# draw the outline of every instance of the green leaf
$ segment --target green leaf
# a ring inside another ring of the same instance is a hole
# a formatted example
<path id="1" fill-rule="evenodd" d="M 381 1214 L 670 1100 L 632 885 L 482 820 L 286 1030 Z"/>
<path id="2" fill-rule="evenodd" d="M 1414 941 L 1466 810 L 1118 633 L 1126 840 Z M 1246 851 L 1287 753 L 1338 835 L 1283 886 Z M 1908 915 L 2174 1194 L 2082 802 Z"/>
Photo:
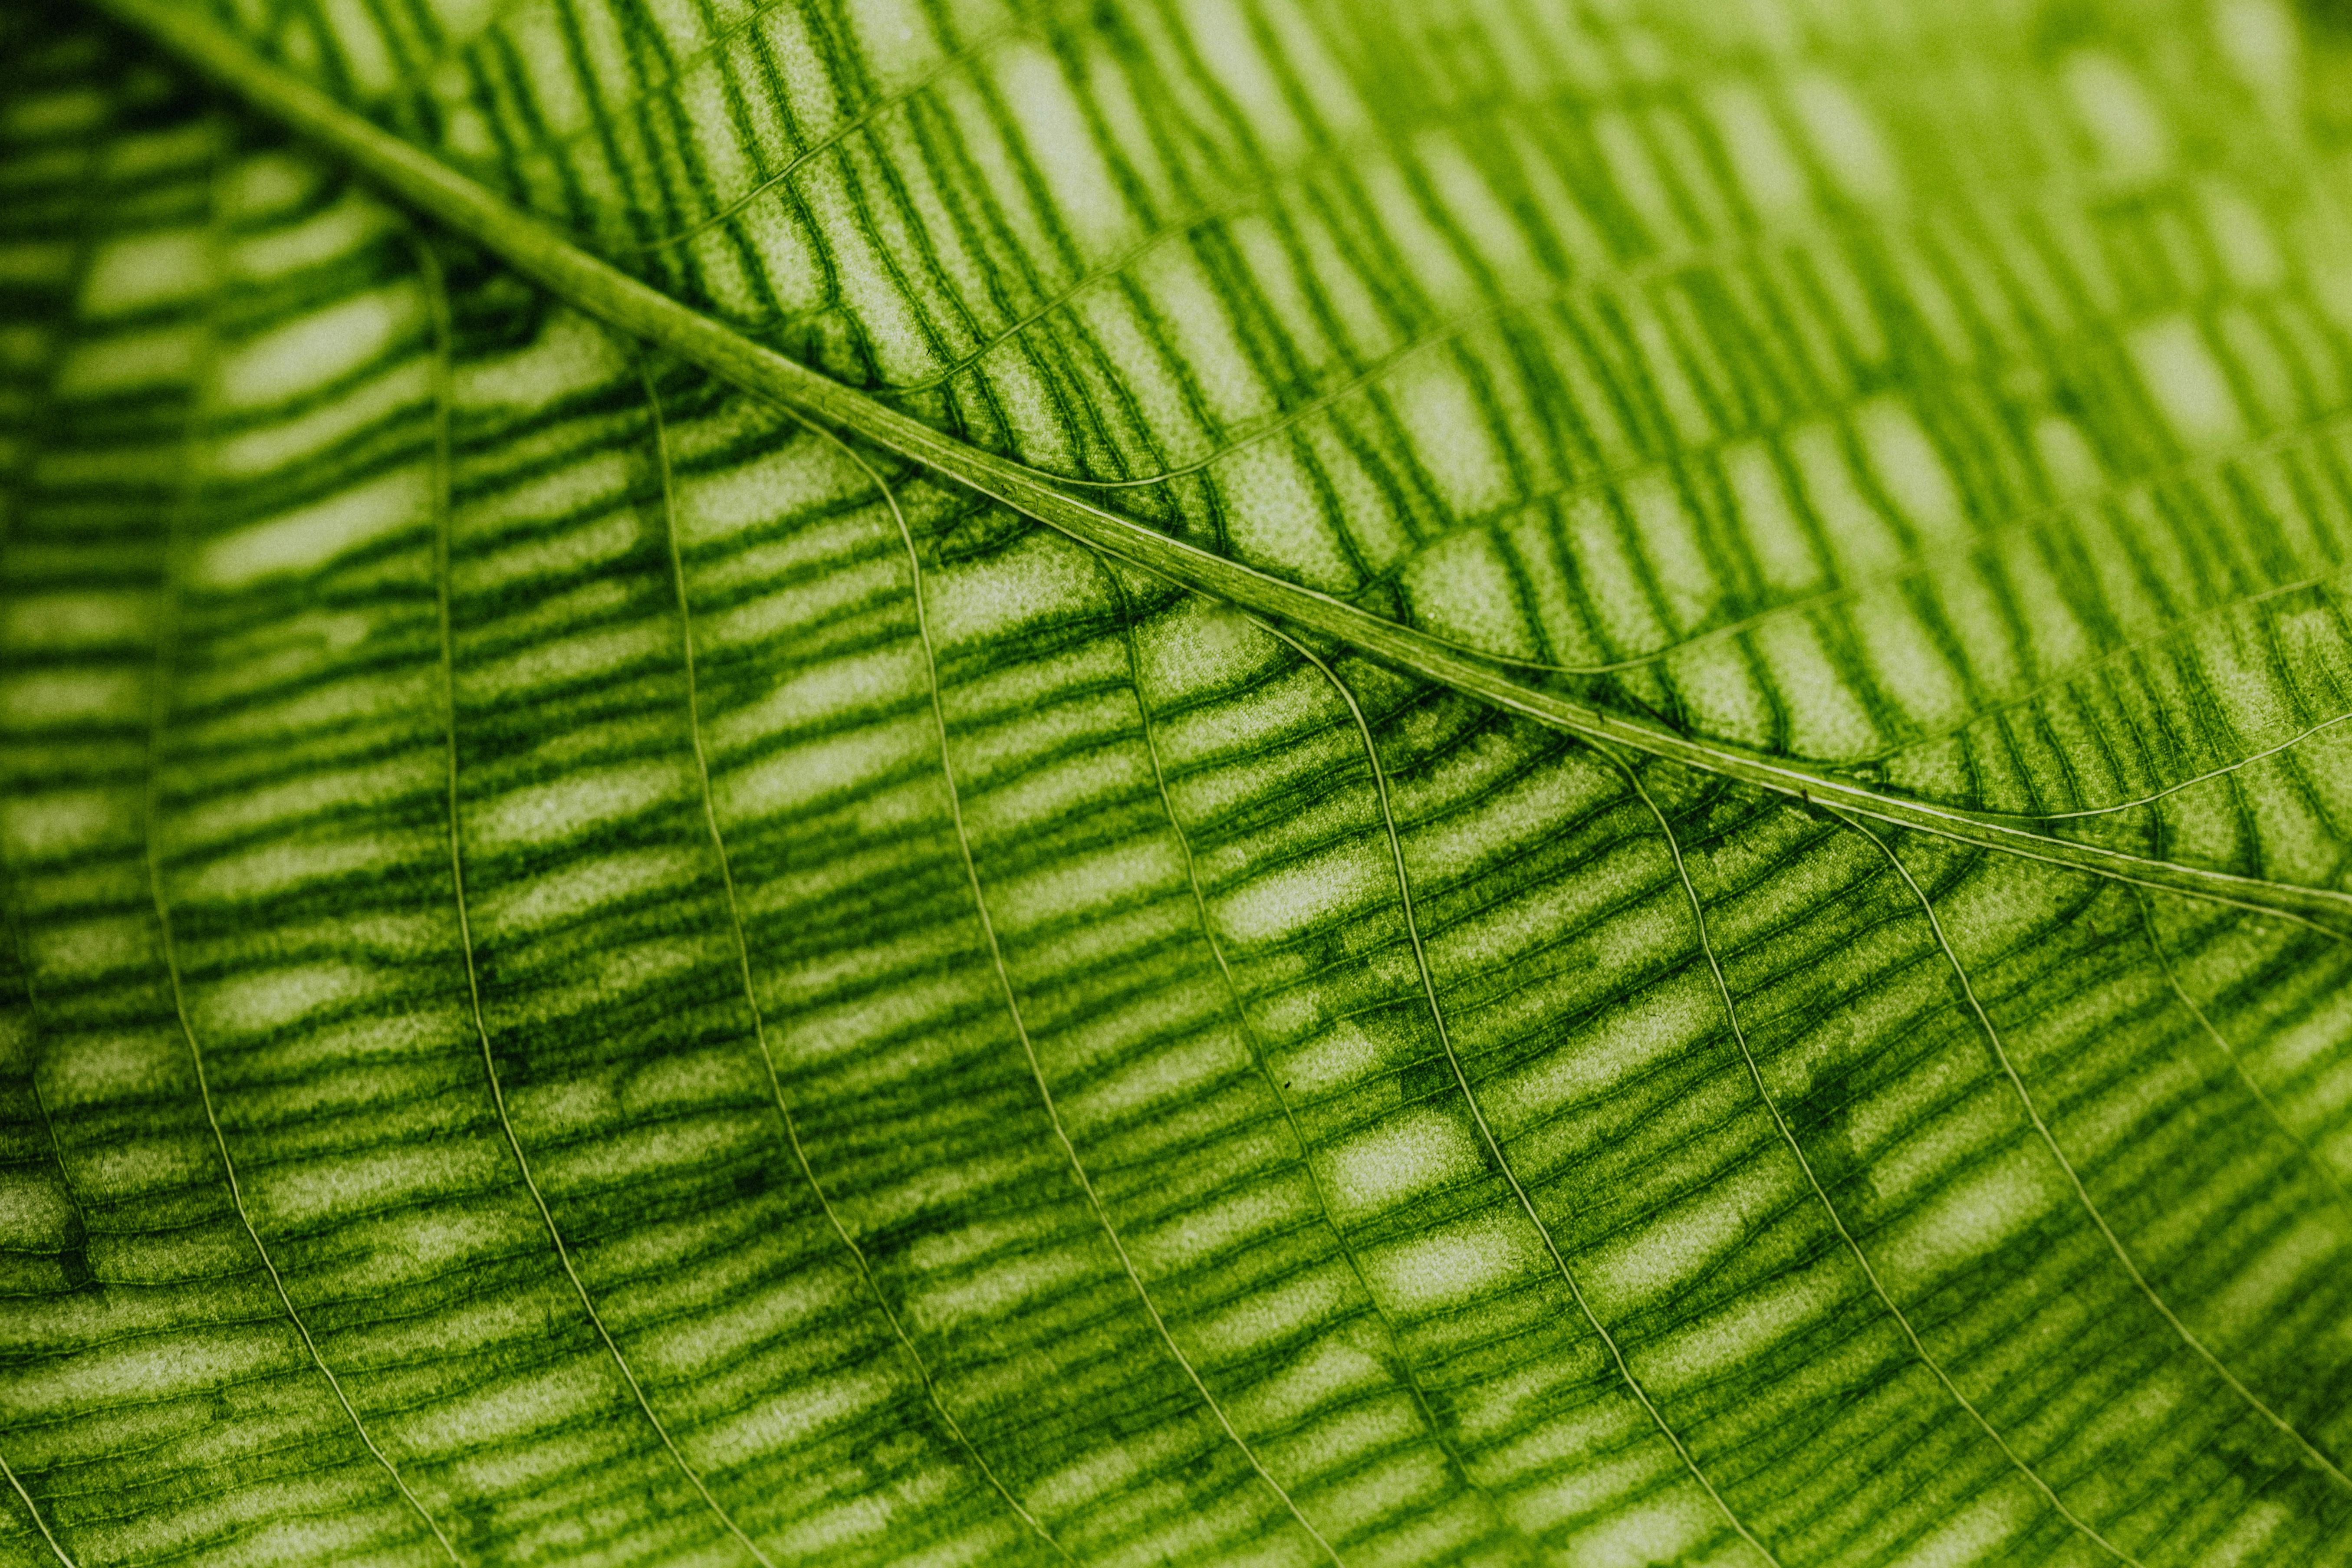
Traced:
<path id="1" fill-rule="evenodd" d="M 2341 26 L 2273 4 L 1382 5 L 1229 0 L 1016 12 L 992 4 L 107 3 L 0 15 L 0 859 L 5 866 L 4 1552 L 26 1562 L 2268 1563 L 2352 1562 L 2352 254 Z"/>

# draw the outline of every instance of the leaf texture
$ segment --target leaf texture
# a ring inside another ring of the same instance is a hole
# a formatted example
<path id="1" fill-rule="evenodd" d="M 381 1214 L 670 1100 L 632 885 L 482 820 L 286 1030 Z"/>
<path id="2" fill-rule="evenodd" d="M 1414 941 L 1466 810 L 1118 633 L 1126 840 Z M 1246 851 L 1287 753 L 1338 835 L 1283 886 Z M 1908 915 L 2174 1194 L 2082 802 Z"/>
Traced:
<path id="1" fill-rule="evenodd" d="M 26 1562 L 2329 1563 L 2349 1561 L 2352 659 L 2344 616 L 2352 310 L 2337 24 L 2259 4 L 1996 6 L 772 5 L 381 3 L 185 7 L 180 31 L 283 68 L 724 333 L 635 338 L 512 268 L 520 228 L 446 231 L 73 6 L 5 19 L 6 510 L 0 558 L 9 1301 L 0 1417 L 13 1554 Z M 722 379 L 695 342 L 819 372 L 821 395 Z"/>

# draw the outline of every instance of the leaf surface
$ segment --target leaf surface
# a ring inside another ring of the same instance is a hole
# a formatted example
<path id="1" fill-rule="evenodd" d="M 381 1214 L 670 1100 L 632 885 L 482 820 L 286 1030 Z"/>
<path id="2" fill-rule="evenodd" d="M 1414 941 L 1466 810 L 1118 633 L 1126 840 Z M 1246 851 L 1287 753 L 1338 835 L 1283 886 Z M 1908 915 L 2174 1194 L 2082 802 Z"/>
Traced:
<path id="1" fill-rule="evenodd" d="M 2348 1558 L 2347 1139 L 2346 414 L 2352 311 L 2335 25 L 2265 7 L 1634 7 L 300 5 L 183 10 L 121 2 L 170 52 L 61 7 L 7 21 L 7 501 L 3 572 L 11 1312 L 2 1447 L 26 1561 L 2319 1563 Z M 173 52 L 259 102 L 209 100 Z"/>

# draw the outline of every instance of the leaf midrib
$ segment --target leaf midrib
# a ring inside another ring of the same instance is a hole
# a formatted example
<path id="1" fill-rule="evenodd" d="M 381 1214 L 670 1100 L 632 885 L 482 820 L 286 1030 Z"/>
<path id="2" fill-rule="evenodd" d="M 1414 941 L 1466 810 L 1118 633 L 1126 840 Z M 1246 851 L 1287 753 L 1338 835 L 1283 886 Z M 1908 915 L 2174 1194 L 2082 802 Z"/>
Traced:
<path id="1" fill-rule="evenodd" d="M 1984 813 L 1908 799 L 1723 742 L 1700 741 L 1524 685 L 1440 640 L 1339 598 L 1272 575 L 1070 495 L 1026 468 L 973 447 L 755 342 L 593 256 L 532 216 L 258 54 L 220 26 L 166 0 L 92 0 L 93 4 L 273 119 L 345 160 L 402 201 L 456 230 L 575 308 L 638 340 L 656 344 L 754 396 L 817 416 L 1083 542 L 1189 588 L 1336 638 L 1389 664 L 1553 729 L 1620 745 L 1822 808 L 2116 880 L 2287 919 L 2343 942 L 2352 942 L 2352 894 L 2152 858 L 2031 829 Z"/>

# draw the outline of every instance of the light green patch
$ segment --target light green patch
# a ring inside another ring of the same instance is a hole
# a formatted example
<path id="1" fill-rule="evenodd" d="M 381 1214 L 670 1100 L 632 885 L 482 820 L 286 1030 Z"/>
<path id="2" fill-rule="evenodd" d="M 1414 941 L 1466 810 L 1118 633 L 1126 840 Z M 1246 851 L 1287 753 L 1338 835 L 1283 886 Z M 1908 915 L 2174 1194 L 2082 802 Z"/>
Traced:
<path id="1" fill-rule="evenodd" d="M 312 1013 L 364 1000 L 379 989 L 383 978 L 352 966 L 336 963 L 315 963 L 253 973 L 208 987 L 192 1005 L 192 1020 L 201 1037 L 257 1035 L 281 1029 Z"/>
<path id="2" fill-rule="evenodd" d="M 849 498 L 871 489 L 872 481 L 829 447 L 814 440 L 791 442 L 716 473 L 681 478 L 677 486 L 674 507 L 681 545 L 688 549 L 722 541 L 748 528 L 772 524 L 810 506 L 812 499 Z"/>
<path id="3" fill-rule="evenodd" d="M 1117 904 L 1156 889 L 1181 886 L 1183 874 L 1179 850 L 1171 840 L 1125 847 L 1008 881 L 990 903 L 1003 929 L 1011 933 L 1068 916 L 1102 918 Z"/>
<path id="4" fill-rule="evenodd" d="M 0 128 L 12 137 L 26 139 L 58 136 L 96 127 L 106 119 L 110 106 L 108 95 L 95 89 L 69 88 L 19 96 L 0 111 Z"/>
<path id="5" fill-rule="evenodd" d="M 256 1224 L 295 1230 L 394 1205 L 425 1202 L 446 1193 L 478 1191 L 495 1186 L 509 1174 L 503 1163 L 488 1147 L 394 1150 L 311 1163 L 299 1169 L 252 1173 L 248 1180 Z"/>
<path id="6" fill-rule="evenodd" d="M 263 424 L 217 442 L 211 449 L 211 468 L 215 475 L 231 479 L 266 473 L 315 456 L 332 444 L 368 430 L 398 415 L 425 406 L 432 394 L 430 365 L 417 357 L 369 378 L 347 396 L 332 399 L 293 417 Z"/>
<path id="7" fill-rule="evenodd" d="M 1494 1083 L 1481 1096 L 1498 1131 L 1508 1132 L 1543 1115 L 1594 1100 L 1633 1074 L 1672 1058 L 1722 1028 L 1721 1003 L 1709 979 L 1692 973 L 1667 985 L 1648 990 L 1632 1005 L 1604 1013 L 1591 1034 L 1548 1053 L 1518 1073 Z"/>
<path id="8" fill-rule="evenodd" d="M 1587 1293 L 1605 1321 L 1638 1309 L 1664 1307 L 1747 1237 L 1765 1216 L 1787 1200 L 1803 1179 L 1791 1162 L 1749 1164 L 1652 1215 L 1600 1247 L 1581 1268 Z"/>
<path id="9" fill-rule="evenodd" d="M 1293 1187 L 1270 1187 L 1236 1194 L 1203 1210 L 1189 1214 L 1155 1232 L 1139 1234 L 1129 1238 L 1129 1251 L 1139 1269 L 1148 1279 L 1180 1273 L 1189 1265 L 1225 1252 L 1279 1227 L 1308 1222 L 1315 1213 L 1310 1194 Z"/>
<path id="10" fill-rule="evenodd" d="M 305 885 L 330 886 L 352 878 L 393 873 L 410 860 L 415 847 L 413 842 L 394 837 L 320 842 L 271 843 L 217 857 L 184 878 L 176 889 L 178 896 L 191 903 L 234 904 L 293 890 Z"/>
<path id="11" fill-rule="evenodd" d="M 137 830 L 131 806 L 113 793 L 101 790 L 71 790 L 30 794 L 0 803 L 0 837 L 12 860 L 40 862 L 60 859 L 88 850 L 109 840 L 125 840 Z"/>
<path id="12" fill-rule="evenodd" d="M 2343 1249 L 2342 1231 L 2330 1218 L 2313 1215 L 2278 1237 L 2243 1267 L 2230 1286 L 2211 1304 L 2212 1321 L 2222 1324 L 2258 1323 L 2285 1304 L 2289 1292 L 2303 1293 L 2306 1278 L 2336 1258 Z"/>
<path id="13" fill-rule="evenodd" d="M 1017 46 L 1005 49 L 992 64 L 998 86 L 1020 125 L 1024 142 L 1040 164 L 1053 205 L 1086 255 L 1105 255 L 1132 240 L 1133 220 L 1060 69 L 1049 57 L 1037 48 Z"/>
<path id="14" fill-rule="evenodd" d="M 1877 123 L 1844 82 L 1817 69 L 1801 72 L 1788 82 L 1789 103 L 1807 132 L 1811 149 L 1846 198 L 1863 204 L 1892 203 L 1902 198 L 1903 176 Z"/>
<path id="15" fill-rule="evenodd" d="M 1854 1293 L 1855 1281 L 1827 1263 L 1776 1281 L 1731 1307 L 1699 1321 L 1685 1334 L 1640 1356 L 1640 1373 L 1645 1384 L 1664 1394 L 1707 1384 L 1737 1372 L 1744 1363 L 1776 1351 L 1792 1337 L 1809 1331 Z"/>
<path id="16" fill-rule="evenodd" d="M 0 1244 L 16 1252 L 56 1252 L 68 1244 L 70 1225 L 76 1217 L 69 1194 L 57 1183 L 44 1176 L 13 1174 L 0 1179 Z"/>
<path id="17" fill-rule="evenodd" d="M 509 658 L 470 667 L 457 684 L 468 701 L 487 701 L 545 689 L 551 685 L 614 681 L 632 667 L 660 666 L 676 655 L 675 629 L 659 623 L 603 626 L 557 642 L 540 644 Z"/>
<path id="18" fill-rule="evenodd" d="M 1481 1168 L 1479 1142 L 1465 1118 L 1440 1110 L 1409 1109 L 1393 1114 L 1347 1142 L 1323 1151 L 1318 1161 L 1342 1224 L 1354 1224 L 1414 1198 L 1435 1195 L 1443 1187 L 1476 1177 Z"/>
<path id="19" fill-rule="evenodd" d="M 1809 216 L 1812 196 L 1801 163 L 1783 135 L 1762 94 L 1749 82 L 1728 82 L 1717 86 L 1706 97 L 1707 108 L 1730 157 L 1742 195 L 1765 224 L 1785 224 Z"/>
<path id="20" fill-rule="evenodd" d="M 1449 510 L 1459 516 L 1474 516 L 1497 507 L 1511 498 L 1502 456 L 1489 432 L 1489 421 L 1457 364 L 1433 353 L 1408 362 L 1393 373 L 1389 391 L 1399 416 L 1414 433 L 1417 455 Z"/>
<path id="21" fill-rule="evenodd" d="M 401 468 L 318 502 L 251 525 L 210 541 L 198 551 L 193 571 L 197 581 L 215 588 L 240 588 L 263 579 L 316 571 L 354 552 L 428 525 L 431 515 L 431 471 L 425 467 Z"/>
<path id="22" fill-rule="evenodd" d="M 1955 1518 L 1940 1523 L 1927 1538 L 1905 1552 L 1895 1561 L 1904 1568 L 1954 1568 L 1959 1564 L 1994 1561 L 2001 1546 L 2045 1508 L 2046 1502 L 2020 1481 L 1986 1496 Z"/>
<path id="23" fill-rule="evenodd" d="M 1754 634 L 1753 642 L 1762 655 L 1788 713 L 1789 748 L 1798 755 L 1831 759 L 1868 757 L 1879 750 L 1885 740 L 1847 679 L 1836 668 L 1814 627 L 1793 618 L 1772 622 Z"/>
<path id="24" fill-rule="evenodd" d="M 1335 1089 L 1362 1081 L 1387 1060 L 1387 1049 L 1353 1020 L 1341 1020 L 1278 1055 L 1276 1073 L 1288 1089 L 1313 1099 Z"/>
<path id="25" fill-rule="evenodd" d="M 705 869 L 705 858 L 695 851 L 660 847 L 649 847 L 585 860 L 524 883 L 477 894 L 469 901 L 476 927 L 486 931 L 530 932 L 579 918 L 583 911 L 645 896 L 663 888 L 693 887 Z"/>
<path id="26" fill-rule="evenodd" d="M 1580 496 L 1568 502 L 1568 537 L 1575 574 L 1597 611 L 1610 659 L 1662 649 L 1672 638 L 1651 602 L 1642 567 L 1627 549 L 1617 513 L 1597 500 Z"/>
<path id="27" fill-rule="evenodd" d="M 2126 62 L 2105 51 L 2085 50 L 2068 58 L 2063 68 L 2064 83 L 2076 115 L 2096 144 L 2107 172 L 2119 180 L 2139 182 L 2160 176 L 2174 161 L 2172 139 L 2141 82 Z"/>
<path id="28" fill-rule="evenodd" d="M 1892 1289 L 1906 1290 L 1927 1287 L 1940 1276 L 1978 1262 L 2064 1201 L 2072 1201 L 2061 1173 L 2039 1144 L 2018 1143 L 1981 1163 L 1937 1194 L 1880 1245 L 1878 1264 Z"/>
<path id="29" fill-rule="evenodd" d="M 1392 1312 L 1412 1318 L 1467 1308 L 1482 1297 L 1533 1279 L 1550 1264 L 1524 1220 L 1498 1215 L 1433 1227 L 1410 1240 L 1388 1245 L 1364 1254 L 1363 1265 L 1368 1285 Z"/>
<path id="30" fill-rule="evenodd" d="M 1332 1325 L 1359 1305 L 1361 1296 L 1345 1268 L 1334 1263 L 1308 1273 L 1296 1275 L 1239 1298 L 1221 1310 L 1202 1315 L 1196 1322 L 1189 1358 L 1215 1369 L 1223 1362 L 1244 1368 L 1276 1353 L 1297 1337 L 1303 1325 Z"/>
<path id="31" fill-rule="evenodd" d="M 1747 535 L 1768 584 L 1784 594 L 1811 592 L 1822 585 L 1822 565 L 1794 511 L 1784 479 L 1762 444 L 1742 442 L 1727 447 L 1722 458 Z"/>
<path id="32" fill-rule="evenodd" d="M 1040 532 L 979 569 L 928 574 L 924 589 L 929 612 L 930 633 L 935 647 L 949 649 L 969 643 L 983 643 L 1026 628 L 1044 606 L 1084 595 L 1099 582 L 1099 572 L 1087 556 L 1055 536 Z"/>
<path id="33" fill-rule="evenodd" d="M 2148 395 L 2175 437 L 2183 444 L 2193 448 L 2234 439 L 2243 435 L 2243 418 L 2226 377 L 2196 324 L 2186 317 L 2176 316 L 2150 323 L 2134 332 L 2129 345 Z"/>
<path id="34" fill-rule="evenodd" d="M 261 409 L 281 405 L 373 363 L 422 330 L 425 311 L 420 289 L 403 282 L 357 295 L 262 333 L 226 352 L 214 374 L 215 395 L 225 410 Z"/>
<path id="35" fill-rule="evenodd" d="M 1170 247 L 1150 250 L 1137 265 L 1138 282 L 1148 291 L 1153 328 L 1165 339 L 1172 340 L 1172 353 L 1211 418 L 1231 426 L 1276 412 L 1272 397 L 1244 351 L 1229 308 L 1191 254 Z"/>
<path id="36" fill-rule="evenodd" d="M 1594 1564 L 1594 1568 L 1646 1568 L 1659 1562 L 1693 1562 L 1698 1548 L 1717 1532 L 1720 1514 L 1702 1497 L 1676 1493 L 1614 1515 L 1600 1525 L 1577 1533 L 1573 1541 L 1576 1562 Z"/>
<path id="37" fill-rule="evenodd" d="M 58 1417 L 91 1400 L 118 1404 L 199 1394 L 239 1377 L 266 1372 L 279 1363 L 277 1336 L 251 1329 L 226 1329 L 195 1341 L 168 1345 L 150 1343 L 109 1347 L 15 1382 L 5 1405 L 15 1423 Z"/>
<path id="38" fill-rule="evenodd" d="M 468 804 L 464 820 L 469 843 L 488 849 L 544 844 L 645 814 L 666 800 L 691 798 L 694 784 L 690 768 L 674 760 L 630 763 L 579 774 L 559 783 L 522 786 L 486 802 Z"/>
<path id="39" fill-rule="evenodd" d="M 1074 1247 L 1058 1247 L 1033 1253 L 1024 1253 L 986 1264 L 964 1278 L 927 1286 L 908 1302 L 909 1321 L 923 1332 L 936 1333 L 1005 1317 L 1017 1311 L 1024 1302 L 1091 1276 L 1099 1266 L 1089 1251 Z"/>
<path id="40" fill-rule="evenodd" d="M 89 258 L 82 283 L 80 309 L 94 319 L 129 315 L 188 302 L 199 297 L 212 282 L 212 258 L 208 252 L 209 237 L 199 229 L 161 231 L 110 242 Z"/>
<path id="41" fill-rule="evenodd" d="M 1239 888 L 1213 893 L 1211 910 L 1228 939 L 1245 947 L 1275 942 L 1364 908 L 1393 887 L 1393 865 L 1381 847 L 1360 840 L 1341 845 L 1307 859 L 1271 870 Z"/>

